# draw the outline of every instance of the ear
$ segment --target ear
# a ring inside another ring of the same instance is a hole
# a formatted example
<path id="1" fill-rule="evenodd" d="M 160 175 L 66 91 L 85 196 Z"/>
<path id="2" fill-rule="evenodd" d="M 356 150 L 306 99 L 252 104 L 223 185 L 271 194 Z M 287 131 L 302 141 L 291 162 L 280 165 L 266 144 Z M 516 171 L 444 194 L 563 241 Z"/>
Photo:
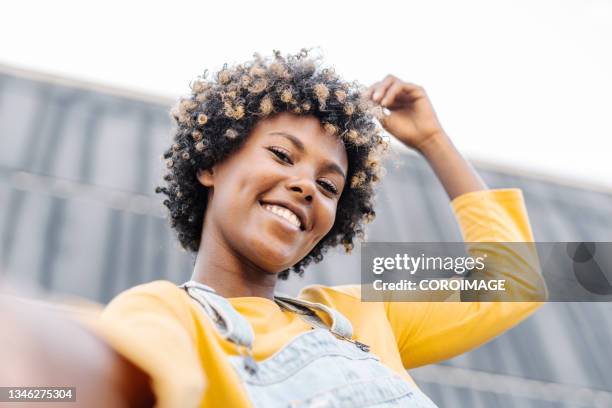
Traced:
<path id="1" fill-rule="evenodd" d="M 207 169 L 199 169 L 197 172 L 197 178 L 198 180 L 203 186 L 208 187 L 212 187 L 214 184 L 214 170 L 211 168 Z"/>

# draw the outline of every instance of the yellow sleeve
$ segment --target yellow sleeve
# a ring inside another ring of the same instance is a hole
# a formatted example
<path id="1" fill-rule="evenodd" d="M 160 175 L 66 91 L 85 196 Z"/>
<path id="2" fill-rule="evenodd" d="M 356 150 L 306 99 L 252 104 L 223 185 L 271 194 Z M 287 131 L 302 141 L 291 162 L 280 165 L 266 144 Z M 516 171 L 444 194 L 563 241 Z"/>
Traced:
<path id="1" fill-rule="evenodd" d="M 157 399 L 156 407 L 198 407 L 205 388 L 205 379 L 200 363 L 195 338 L 195 330 L 190 321 L 191 312 L 181 296 L 180 290 L 173 283 L 166 281 L 156 281 L 135 287 L 120 294 L 109 303 L 98 319 L 81 319 L 90 329 L 104 340 L 119 353 L 144 371 L 151 377 L 153 391 Z"/>
<path id="2" fill-rule="evenodd" d="M 394 332 L 404 367 L 411 368 L 448 359 L 477 347 L 516 325 L 539 307 L 543 302 L 385 302 L 388 319 Z M 487 273 L 498 278 L 519 276 L 513 297 L 517 299 L 546 299 L 546 291 L 534 246 L 529 244 L 520 252 L 503 242 L 534 242 L 521 190 L 517 189 L 501 189 L 471 192 L 455 198 L 451 204 L 464 239 L 470 253 L 474 251 L 487 251 L 486 242 L 499 242 L 489 256 L 492 266 Z"/>

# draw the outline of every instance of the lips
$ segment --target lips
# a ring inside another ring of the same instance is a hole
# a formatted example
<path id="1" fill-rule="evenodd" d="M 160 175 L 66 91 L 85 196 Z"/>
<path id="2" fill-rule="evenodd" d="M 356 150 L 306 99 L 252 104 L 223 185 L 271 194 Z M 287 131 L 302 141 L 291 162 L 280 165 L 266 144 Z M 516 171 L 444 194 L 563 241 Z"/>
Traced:
<path id="1" fill-rule="evenodd" d="M 292 225 L 303 231 L 307 230 L 308 225 L 306 213 L 298 206 L 288 202 L 273 200 L 263 200 L 258 203 L 266 210 L 283 219 Z"/>

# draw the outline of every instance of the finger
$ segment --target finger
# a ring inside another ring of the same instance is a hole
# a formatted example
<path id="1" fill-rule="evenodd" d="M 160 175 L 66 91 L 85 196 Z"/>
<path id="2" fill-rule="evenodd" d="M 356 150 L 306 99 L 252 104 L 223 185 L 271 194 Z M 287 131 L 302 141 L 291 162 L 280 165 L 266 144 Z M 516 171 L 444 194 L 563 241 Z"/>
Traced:
<path id="1" fill-rule="evenodd" d="M 380 82 L 376 82 L 369 87 L 365 93 L 365 97 L 368 99 L 371 99 L 373 93 L 376 89 L 379 86 Z"/>
<path id="2" fill-rule="evenodd" d="M 379 103 L 382 98 L 385 94 L 388 88 L 398 79 L 391 75 L 388 75 L 377 87 L 372 96 L 372 100 L 377 103 Z"/>
<path id="3" fill-rule="evenodd" d="M 393 105 L 397 98 L 401 93 L 405 92 L 405 84 L 400 81 L 396 81 L 389 87 L 381 100 L 381 105 L 384 107 L 389 107 Z"/>
<path id="4" fill-rule="evenodd" d="M 403 82 L 404 86 L 404 91 L 411 96 L 419 96 L 426 93 L 423 87 L 419 85 L 413 83 L 407 82 Z"/>

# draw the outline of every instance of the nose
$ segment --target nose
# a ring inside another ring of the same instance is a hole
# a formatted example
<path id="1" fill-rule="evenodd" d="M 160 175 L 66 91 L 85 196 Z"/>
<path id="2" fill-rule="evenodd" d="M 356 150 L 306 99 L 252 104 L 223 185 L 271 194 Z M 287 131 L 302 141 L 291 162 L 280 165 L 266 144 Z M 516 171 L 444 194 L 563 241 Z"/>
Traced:
<path id="1" fill-rule="evenodd" d="M 296 179 L 289 182 L 287 186 L 289 190 L 297 194 L 297 195 L 308 203 L 311 203 L 313 199 L 316 190 L 313 182 L 304 178 Z"/>

